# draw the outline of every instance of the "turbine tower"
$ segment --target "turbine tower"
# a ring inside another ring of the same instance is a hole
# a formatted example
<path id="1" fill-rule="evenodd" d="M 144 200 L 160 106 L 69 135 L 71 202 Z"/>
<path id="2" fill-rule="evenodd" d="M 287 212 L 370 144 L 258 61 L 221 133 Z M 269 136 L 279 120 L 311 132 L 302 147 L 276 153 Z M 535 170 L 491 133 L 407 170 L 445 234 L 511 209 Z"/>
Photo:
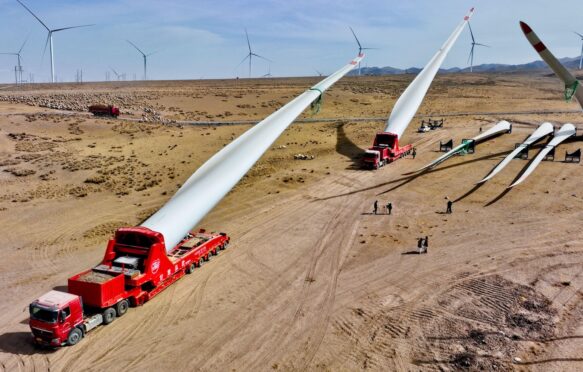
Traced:
<path id="1" fill-rule="evenodd" d="M 243 60 L 238 64 L 236 68 L 237 68 L 244 62 L 248 59 L 249 61 L 249 78 L 251 77 L 252 61 L 252 57 L 256 57 L 260 58 L 269 62 L 274 62 L 270 60 L 253 52 L 251 48 L 250 42 L 247 30 L 245 27 L 245 31 L 248 47 L 249 52 Z"/>
<path id="2" fill-rule="evenodd" d="M 468 61 L 470 64 L 470 72 L 473 72 L 473 64 L 474 50 L 475 46 L 491 47 L 489 46 L 484 44 L 478 43 L 476 43 L 471 26 L 469 22 L 468 21 L 468 26 L 470 33 L 472 42 L 471 43 L 471 50 L 469 56 Z"/>
<path id="3" fill-rule="evenodd" d="M 144 68 L 144 80 L 147 80 L 147 57 L 148 57 L 156 53 L 156 51 L 148 54 L 145 53 L 136 46 L 135 44 L 128 40 L 125 40 L 130 44 L 143 56 Z"/>
<path id="4" fill-rule="evenodd" d="M 93 24 L 66 27 L 54 29 L 51 29 L 20 0 L 15 0 L 19 3 L 34 17 L 35 17 L 48 32 L 47 39 L 45 43 L 45 47 L 43 52 L 43 56 L 46 50 L 47 44 L 51 43 L 50 44 L 51 69 L 51 80 L 53 84 L 55 81 L 54 55 L 53 50 L 53 33 L 70 29 L 85 27 L 93 26 Z"/>
<path id="5" fill-rule="evenodd" d="M 361 55 L 363 50 L 374 50 L 379 48 L 375 48 L 363 47 L 362 46 L 353 29 L 349 26 L 349 28 L 351 31 L 358 45 L 359 49 L 359 55 Z M 361 74 L 361 65 L 359 61 L 358 72 L 359 77 Z"/>
<path id="6" fill-rule="evenodd" d="M 15 71 L 15 80 L 17 85 L 22 82 L 22 75 L 23 71 L 21 63 L 22 60 L 21 53 L 28 39 L 28 36 L 23 43 L 17 53 L 0 53 L 0 54 L 5 55 L 16 55 L 17 57 L 17 65 Z"/>
<path id="7" fill-rule="evenodd" d="M 583 65 L 583 45 L 582 43 L 582 45 L 580 57 L 579 69 L 582 69 Z M 583 35 L 577 32 L 574 33 L 576 34 L 581 38 L 582 42 L 583 43 Z"/>

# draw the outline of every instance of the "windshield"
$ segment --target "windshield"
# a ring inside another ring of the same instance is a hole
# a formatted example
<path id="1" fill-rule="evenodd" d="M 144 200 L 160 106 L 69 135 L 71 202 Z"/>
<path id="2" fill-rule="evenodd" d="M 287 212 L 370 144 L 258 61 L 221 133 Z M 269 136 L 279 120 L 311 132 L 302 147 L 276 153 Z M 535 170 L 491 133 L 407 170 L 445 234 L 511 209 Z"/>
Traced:
<path id="1" fill-rule="evenodd" d="M 39 306 L 30 304 L 30 314 L 31 318 L 42 321 L 50 323 L 56 323 L 58 316 L 58 311 L 49 309 Z"/>
<path id="2" fill-rule="evenodd" d="M 365 153 L 364 156 L 365 158 L 370 159 L 375 159 L 377 158 L 377 154 L 375 153 Z"/>

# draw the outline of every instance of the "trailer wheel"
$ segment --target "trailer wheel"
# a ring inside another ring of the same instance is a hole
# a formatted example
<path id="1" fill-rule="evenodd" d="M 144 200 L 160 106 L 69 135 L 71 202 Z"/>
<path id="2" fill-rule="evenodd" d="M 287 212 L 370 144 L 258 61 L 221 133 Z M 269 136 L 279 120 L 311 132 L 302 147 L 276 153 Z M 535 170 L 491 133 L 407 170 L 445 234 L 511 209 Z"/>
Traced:
<path id="1" fill-rule="evenodd" d="M 83 337 L 83 332 L 78 328 L 74 328 L 69 334 L 67 340 L 67 344 L 71 346 L 76 345 Z"/>
<path id="2" fill-rule="evenodd" d="M 210 253 L 207 253 L 207 254 L 204 258 L 205 261 L 209 261 L 210 259 Z"/>
<path id="3" fill-rule="evenodd" d="M 109 324 L 115 320 L 116 316 L 116 311 L 114 308 L 110 307 L 111 308 L 107 308 L 103 313 L 103 322 L 105 325 Z"/>
<path id="4" fill-rule="evenodd" d="M 186 270 L 186 274 L 190 274 L 194 271 L 196 267 L 195 263 L 191 263 L 187 268 Z"/>
<path id="5" fill-rule="evenodd" d="M 203 258 L 200 258 L 198 262 L 198 267 L 201 267 L 202 266 L 204 261 Z"/>
<path id="6" fill-rule="evenodd" d="M 116 313 L 118 317 L 120 317 L 124 315 L 127 311 L 129 307 L 129 304 L 127 300 L 125 299 L 116 304 Z"/>

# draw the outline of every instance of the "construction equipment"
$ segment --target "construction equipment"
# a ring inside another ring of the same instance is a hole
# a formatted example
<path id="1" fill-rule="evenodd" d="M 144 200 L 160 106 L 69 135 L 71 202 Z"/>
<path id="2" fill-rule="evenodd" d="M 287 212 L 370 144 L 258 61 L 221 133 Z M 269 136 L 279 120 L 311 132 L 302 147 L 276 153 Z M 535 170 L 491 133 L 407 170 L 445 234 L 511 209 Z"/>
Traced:
<path id="1" fill-rule="evenodd" d="M 366 150 L 362 159 L 364 167 L 368 168 L 377 169 L 387 164 L 408 154 L 412 148 L 411 144 L 403 147 L 399 147 L 399 140 L 417 112 L 435 76 L 447 55 L 463 30 L 473 13 L 474 8 L 471 8 L 468 14 L 464 17 L 462 22 L 458 25 L 443 45 L 423 69 L 406 89 L 396 102 L 386 124 L 384 131 L 376 134 L 372 147 Z"/>
<path id="2" fill-rule="evenodd" d="M 192 273 L 194 269 L 228 246 L 230 239 L 225 233 L 206 233 L 203 229 L 195 234 L 189 234 L 176 246 L 167 253 L 163 236 L 159 233 L 143 227 L 118 228 L 113 239 L 109 241 L 104 257 L 100 264 L 88 270 L 73 276 L 68 281 L 68 292 L 64 292 L 52 290 L 32 302 L 29 307 L 30 315 L 29 322 L 35 344 L 43 346 L 57 347 L 67 345 L 75 345 L 90 331 L 102 324 L 107 325 L 126 313 L 129 307 L 142 305 L 186 274 Z"/>
<path id="3" fill-rule="evenodd" d="M 95 116 L 104 116 L 116 118 L 118 117 L 120 113 L 119 108 L 116 107 L 112 105 L 95 104 L 97 105 L 92 105 L 88 107 L 88 111 L 90 112 Z"/>

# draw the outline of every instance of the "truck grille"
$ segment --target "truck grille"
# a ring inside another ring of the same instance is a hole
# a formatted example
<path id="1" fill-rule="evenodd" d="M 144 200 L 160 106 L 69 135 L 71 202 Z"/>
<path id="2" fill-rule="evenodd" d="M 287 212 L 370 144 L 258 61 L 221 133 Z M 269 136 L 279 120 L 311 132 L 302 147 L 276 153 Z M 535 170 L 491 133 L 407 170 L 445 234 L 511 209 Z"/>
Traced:
<path id="1" fill-rule="evenodd" d="M 33 327 L 32 330 L 33 334 L 38 337 L 45 338 L 52 338 L 53 333 L 50 331 L 48 331 L 41 329 Z"/>

